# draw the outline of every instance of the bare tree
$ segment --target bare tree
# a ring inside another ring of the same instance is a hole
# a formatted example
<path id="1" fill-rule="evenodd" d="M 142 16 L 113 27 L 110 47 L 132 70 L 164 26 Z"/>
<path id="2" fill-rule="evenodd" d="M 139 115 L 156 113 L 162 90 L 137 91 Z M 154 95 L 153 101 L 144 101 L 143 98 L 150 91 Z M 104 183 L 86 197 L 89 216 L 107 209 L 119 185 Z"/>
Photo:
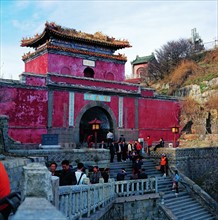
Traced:
<path id="1" fill-rule="evenodd" d="M 183 39 L 181 39 L 177 41 L 171 41 L 161 47 L 161 49 L 155 51 L 155 53 L 156 61 L 155 59 L 151 62 L 148 64 L 148 68 L 149 74 L 153 76 L 157 79 L 158 78 L 163 79 L 165 75 L 169 74 L 170 72 L 174 70 L 179 63 L 184 59 L 192 58 L 191 57 L 192 55 L 200 50 L 202 50 L 202 47 L 199 47 L 199 50 L 197 51 L 191 40 Z"/>

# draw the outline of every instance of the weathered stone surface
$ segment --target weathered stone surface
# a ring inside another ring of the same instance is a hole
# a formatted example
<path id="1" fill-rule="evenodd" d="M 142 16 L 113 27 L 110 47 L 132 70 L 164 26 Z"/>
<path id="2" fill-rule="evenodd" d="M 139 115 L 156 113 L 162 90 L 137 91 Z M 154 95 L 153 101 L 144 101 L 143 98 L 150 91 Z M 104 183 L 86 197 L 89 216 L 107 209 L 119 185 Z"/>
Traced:
<path id="1" fill-rule="evenodd" d="M 55 161 L 58 165 L 59 166 L 61 166 L 61 162 L 65 159 L 69 160 L 70 161 L 72 166 L 76 166 L 78 161 L 82 162 L 86 162 L 86 165 L 96 165 L 96 163 L 94 160 L 96 155 L 100 155 L 99 158 L 100 159 L 98 162 L 99 167 L 108 167 L 110 162 L 109 157 L 110 159 L 110 154 L 109 150 L 105 149 L 93 149 L 95 148 L 87 149 L 88 148 L 82 149 L 68 149 L 65 148 L 61 149 L 49 149 L 29 150 L 10 150 L 10 152 L 15 154 L 21 157 L 23 156 L 28 157 L 45 157 L 47 160 L 47 162 Z"/>
<path id="2" fill-rule="evenodd" d="M 13 215 L 13 220 L 52 220 L 66 220 L 66 219 L 63 214 L 59 211 L 53 206 L 52 207 L 51 203 L 44 198 L 38 198 L 34 197 L 34 198 L 27 197 L 22 204 L 21 204 L 16 213 L 14 217 Z"/>
<path id="3" fill-rule="evenodd" d="M 51 173 L 48 171 L 47 167 L 39 163 L 31 163 L 26 166 L 22 167 L 24 168 L 24 194 L 25 196 L 36 197 L 42 197 L 46 198 L 50 201 L 52 201 L 53 197 L 52 190 L 51 177 Z"/>
<path id="4" fill-rule="evenodd" d="M 51 179 L 52 187 L 53 199 L 52 203 L 58 210 L 59 206 L 59 195 L 58 191 L 59 187 L 59 177 L 55 176 L 52 176 Z"/>
<path id="5" fill-rule="evenodd" d="M 202 86 L 198 85 L 195 84 L 186 86 L 181 88 L 177 91 L 176 91 L 175 95 L 177 96 L 181 96 L 183 97 L 187 96 L 191 97 L 200 103 L 203 103 L 207 101 L 209 96 L 210 96 L 217 93 L 217 89 L 213 89 L 218 87 L 218 78 L 215 78 L 209 81 L 204 81 L 200 84 L 203 85 L 204 85 L 202 89 Z"/>

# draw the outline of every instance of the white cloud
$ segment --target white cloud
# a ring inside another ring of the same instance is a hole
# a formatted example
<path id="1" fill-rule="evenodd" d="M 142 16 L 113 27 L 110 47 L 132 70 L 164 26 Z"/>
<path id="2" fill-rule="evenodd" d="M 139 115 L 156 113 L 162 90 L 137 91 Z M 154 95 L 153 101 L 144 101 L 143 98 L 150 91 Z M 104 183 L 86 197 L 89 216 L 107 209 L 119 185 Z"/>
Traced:
<path id="1" fill-rule="evenodd" d="M 23 10 L 29 7 L 29 6 L 31 2 L 29 1 L 21 0 L 23 1 L 15 1 L 15 4 L 14 5 L 17 10 Z"/>
<path id="2" fill-rule="evenodd" d="M 20 74 L 23 72 L 24 72 L 24 63 L 22 60 L 22 55 L 30 50 L 27 48 L 22 48 L 18 45 L 5 45 L 1 47 L 2 56 L 1 54 L 1 73 L 0 75 L 4 77 L 2 78 L 9 79 L 18 79 Z"/>

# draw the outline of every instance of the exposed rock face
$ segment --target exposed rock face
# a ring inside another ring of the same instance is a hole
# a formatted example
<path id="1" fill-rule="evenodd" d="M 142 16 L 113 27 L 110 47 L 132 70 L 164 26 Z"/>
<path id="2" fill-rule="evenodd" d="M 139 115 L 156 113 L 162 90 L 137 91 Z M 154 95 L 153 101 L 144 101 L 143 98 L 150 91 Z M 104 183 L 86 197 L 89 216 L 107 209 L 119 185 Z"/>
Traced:
<path id="1" fill-rule="evenodd" d="M 175 96 L 184 97 L 191 97 L 195 100 L 202 104 L 203 104 L 207 101 L 209 97 L 218 93 L 218 78 L 215 78 L 209 81 L 204 81 L 199 85 L 193 84 L 195 85 L 190 85 L 183 87 L 179 89 L 175 92 Z"/>
<path id="2" fill-rule="evenodd" d="M 205 107 L 205 103 L 213 96 L 218 96 L 218 77 L 208 81 L 202 81 L 199 85 L 195 84 L 186 86 L 178 89 L 175 91 L 174 95 L 183 99 L 190 98 L 194 100 L 199 104 L 198 111 L 193 111 L 191 115 L 184 112 L 186 111 L 181 110 L 180 122 L 181 128 L 181 137 L 180 146 L 186 146 L 190 147 L 196 144 L 196 146 L 217 146 L 218 140 L 217 142 L 218 128 L 218 108 L 211 108 Z M 156 83 L 151 86 L 158 91 L 169 90 L 170 88 L 170 83 L 160 84 L 162 83 Z"/>
<path id="3" fill-rule="evenodd" d="M 175 92 L 175 95 L 181 97 L 189 97 L 196 101 L 199 105 L 199 111 L 190 116 L 185 113 L 186 112 L 181 111 L 180 123 L 183 130 L 184 131 L 181 136 L 181 139 L 192 142 L 191 144 L 199 144 L 192 141 L 197 141 L 203 146 L 217 146 L 218 140 L 217 142 L 218 128 L 218 109 L 205 108 L 205 104 L 209 99 L 209 98 L 215 95 L 218 95 L 218 78 L 215 78 L 209 81 L 204 81 L 199 85 L 191 85 L 181 88 Z M 181 141 L 181 145 L 188 146 L 187 142 Z M 183 129 L 191 122 L 189 129 Z"/>

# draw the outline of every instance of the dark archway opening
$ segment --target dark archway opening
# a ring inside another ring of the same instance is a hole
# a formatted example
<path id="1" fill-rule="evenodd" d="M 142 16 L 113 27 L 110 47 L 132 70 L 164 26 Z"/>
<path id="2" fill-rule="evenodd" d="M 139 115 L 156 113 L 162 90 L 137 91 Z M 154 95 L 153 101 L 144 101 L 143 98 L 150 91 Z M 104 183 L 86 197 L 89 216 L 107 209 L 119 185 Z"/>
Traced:
<path id="1" fill-rule="evenodd" d="M 94 74 L 95 74 L 93 69 L 89 67 L 87 67 L 86 69 L 85 67 L 84 73 L 84 77 L 94 78 Z"/>
<path id="2" fill-rule="evenodd" d="M 191 128 L 193 124 L 194 123 L 190 120 L 191 121 L 188 121 L 186 125 L 183 127 L 182 132 L 185 132 L 187 134 L 192 134 L 192 132 Z"/>
<path id="3" fill-rule="evenodd" d="M 206 134 L 211 134 L 212 133 L 211 128 L 211 114 L 209 111 L 208 116 L 208 118 L 206 120 Z"/>
<path id="4" fill-rule="evenodd" d="M 95 119 L 95 118 L 101 121 L 102 122 L 100 126 L 100 128 L 97 133 L 97 141 L 99 144 L 102 140 L 106 141 L 106 135 L 109 129 L 112 130 L 113 130 L 113 125 L 111 117 L 108 112 L 104 109 L 100 107 L 93 107 L 89 109 L 83 114 L 83 115 L 80 122 L 80 143 L 85 143 L 87 140 L 87 138 L 91 133 L 94 137 L 94 131 L 92 131 L 91 126 L 89 123 L 91 121 Z"/>

